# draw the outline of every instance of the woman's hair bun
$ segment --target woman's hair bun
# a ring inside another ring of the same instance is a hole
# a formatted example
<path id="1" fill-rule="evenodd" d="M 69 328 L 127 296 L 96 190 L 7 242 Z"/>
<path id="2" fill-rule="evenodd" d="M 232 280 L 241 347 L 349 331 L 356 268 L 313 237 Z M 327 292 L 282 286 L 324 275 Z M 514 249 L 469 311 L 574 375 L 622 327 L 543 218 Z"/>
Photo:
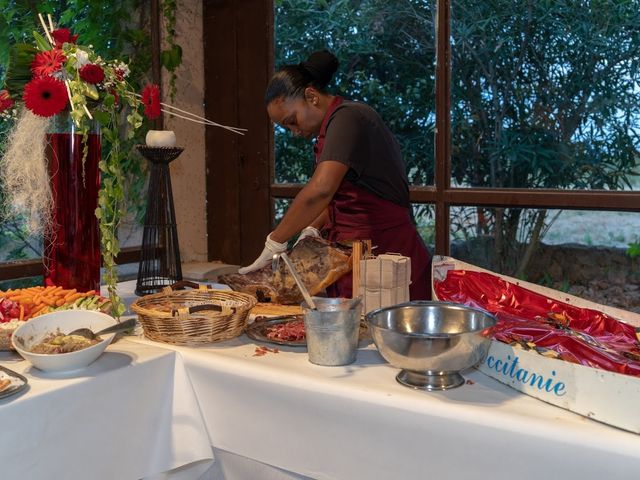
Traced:
<path id="1" fill-rule="evenodd" d="M 307 59 L 307 60 L 300 63 L 300 67 L 306 70 L 315 81 L 319 87 L 323 88 L 327 86 L 331 80 L 339 65 L 339 62 L 335 55 L 326 50 L 313 52 Z"/>

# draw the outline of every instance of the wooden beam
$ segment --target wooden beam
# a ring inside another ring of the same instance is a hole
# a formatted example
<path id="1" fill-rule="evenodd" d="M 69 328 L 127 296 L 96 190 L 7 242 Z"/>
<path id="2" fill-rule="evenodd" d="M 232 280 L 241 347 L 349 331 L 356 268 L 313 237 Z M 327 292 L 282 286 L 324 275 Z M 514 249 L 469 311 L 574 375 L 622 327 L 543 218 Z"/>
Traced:
<path id="1" fill-rule="evenodd" d="M 472 188 L 450 188 L 441 192 L 436 191 L 435 187 L 421 187 L 411 186 L 410 191 L 410 199 L 412 203 L 425 204 L 434 204 L 439 202 L 443 205 L 530 208 L 617 211 L 640 212 L 640 191 L 602 191 L 533 189 L 494 189 Z M 273 198 L 293 198 L 302 188 L 302 184 L 273 184 L 271 190 Z"/>
<path id="2" fill-rule="evenodd" d="M 450 139 L 451 121 L 450 117 L 451 75 L 450 12 L 450 0 L 437 0 L 436 57 L 436 84 L 435 88 L 436 102 L 435 172 L 435 215 L 436 223 L 435 246 L 435 253 L 441 255 L 449 255 L 450 245 L 449 237 L 450 225 L 449 206 L 445 203 L 444 192 L 449 189 L 451 176 L 450 147 Z M 429 95 L 429 91 L 425 91 L 423 95 Z"/>
<path id="3" fill-rule="evenodd" d="M 640 211 L 640 191 L 594 191 L 531 189 L 470 189 L 451 189 L 443 193 L 444 201 L 451 205 L 498 206 L 505 206 L 513 208 L 548 208 L 586 210 Z"/>
<path id="4" fill-rule="evenodd" d="M 162 32 L 161 11 L 160 0 L 150 0 L 150 28 L 151 50 L 151 70 L 152 82 L 156 84 L 162 93 L 162 81 L 160 56 L 162 51 L 161 44 Z M 153 128 L 157 130 L 163 130 L 163 116 L 161 115 L 153 121 Z"/>
<path id="5" fill-rule="evenodd" d="M 0 281 L 32 277 L 43 275 L 44 271 L 42 259 L 36 259 L 24 260 L 0 263 Z M 123 248 L 115 260 L 117 264 L 121 264 L 134 263 L 139 261 L 141 252 L 140 247 Z"/>

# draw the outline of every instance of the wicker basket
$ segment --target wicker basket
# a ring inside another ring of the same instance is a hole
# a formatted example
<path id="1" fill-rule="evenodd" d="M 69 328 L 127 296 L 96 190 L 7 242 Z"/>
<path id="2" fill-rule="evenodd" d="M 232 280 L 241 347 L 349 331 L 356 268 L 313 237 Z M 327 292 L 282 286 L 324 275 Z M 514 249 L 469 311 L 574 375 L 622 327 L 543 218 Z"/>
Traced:
<path id="1" fill-rule="evenodd" d="M 137 314 L 146 336 L 152 340 L 177 345 L 194 346 L 227 340 L 241 335 L 247 323 L 249 312 L 257 302 L 256 298 L 248 294 L 226 290 L 216 290 L 192 282 L 180 281 L 156 294 L 148 295 L 137 299 L 131 306 L 132 311 Z M 178 290 L 185 286 L 193 287 L 193 290 Z"/>

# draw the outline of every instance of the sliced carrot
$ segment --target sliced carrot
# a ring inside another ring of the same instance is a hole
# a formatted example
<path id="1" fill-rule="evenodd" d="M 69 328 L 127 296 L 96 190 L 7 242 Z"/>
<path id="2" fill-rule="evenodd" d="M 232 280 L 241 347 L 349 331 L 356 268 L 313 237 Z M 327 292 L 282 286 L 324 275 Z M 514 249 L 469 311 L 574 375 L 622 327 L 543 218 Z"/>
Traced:
<path id="1" fill-rule="evenodd" d="M 64 297 L 66 301 L 70 301 L 68 299 L 73 296 L 77 294 L 77 289 L 73 288 L 75 289 L 71 289 L 69 293 L 64 296 L 66 297 Z"/>
<path id="2" fill-rule="evenodd" d="M 48 312 L 49 308 L 49 306 L 45 304 L 42 304 L 42 305 L 35 309 L 30 313 L 30 318 L 33 318 L 41 314 Z"/>
<path id="3" fill-rule="evenodd" d="M 43 303 L 44 303 L 49 306 L 55 306 L 56 302 L 55 299 L 47 297 L 42 297 L 41 299 Z"/>
<path id="4" fill-rule="evenodd" d="M 12 300 L 17 302 L 20 303 L 33 303 L 33 297 L 26 295 L 25 296 L 21 296 L 12 298 Z"/>
<path id="5" fill-rule="evenodd" d="M 66 304 L 67 303 L 71 303 L 75 301 L 80 298 L 84 297 L 86 295 L 83 293 L 75 293 L 74 295 L 68 296 L 64 298 Z"/>

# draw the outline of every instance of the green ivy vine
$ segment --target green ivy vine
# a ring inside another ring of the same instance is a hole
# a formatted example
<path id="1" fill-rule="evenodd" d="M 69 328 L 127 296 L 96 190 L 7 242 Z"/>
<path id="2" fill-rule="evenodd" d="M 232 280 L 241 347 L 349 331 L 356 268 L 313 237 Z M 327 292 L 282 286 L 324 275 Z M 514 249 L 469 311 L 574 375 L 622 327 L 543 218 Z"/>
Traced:
<path id="1" fill-rule="evenodd" d="M 176 83 L 177 77 L 176 71 L 182 60 L 182 49 L 180 45 L 175 42 L 175 35 L 177 0 L 164 0 L 162 3 L 162 8 L 166 33 L 165 40 L 168 48 L 164 49 L 161 53 L 160 59 L 162 66 L 170 73 L 169 86 L 169 97 L 173 100 L 177 91 Z"/>
<path id="2" fill-rule="evenodd" d="M 125 194 L 124 190 L 125 178 L 122 162 L 126 155 L 121 148 L 119 113 L 113 112 L 107 122 L 103 121 L 102 134 L 111 146 L 110 152 L 99 161 L 99 168 L 103 175 L 102 187 L 98 195 L 98 206 L 95 213 L 99 220 L 104 271 L 103 278 L 108 290 L 108 294 L 112 304 L 112 314 L 118 318 L 124 313 L 125 307 L 116 292 L 116 285 L 118 278 L 115 260 L 120 251 L 120 246 L 117 233 L 121 220 L 125 214 Z M 133 127 L 127 130 L 127 140 L 132 140 L 135 136 L 136 126 L 142 126 L 143 118 L 138 111 L 132 110 L 127 117 L 127 123 Z"/>

